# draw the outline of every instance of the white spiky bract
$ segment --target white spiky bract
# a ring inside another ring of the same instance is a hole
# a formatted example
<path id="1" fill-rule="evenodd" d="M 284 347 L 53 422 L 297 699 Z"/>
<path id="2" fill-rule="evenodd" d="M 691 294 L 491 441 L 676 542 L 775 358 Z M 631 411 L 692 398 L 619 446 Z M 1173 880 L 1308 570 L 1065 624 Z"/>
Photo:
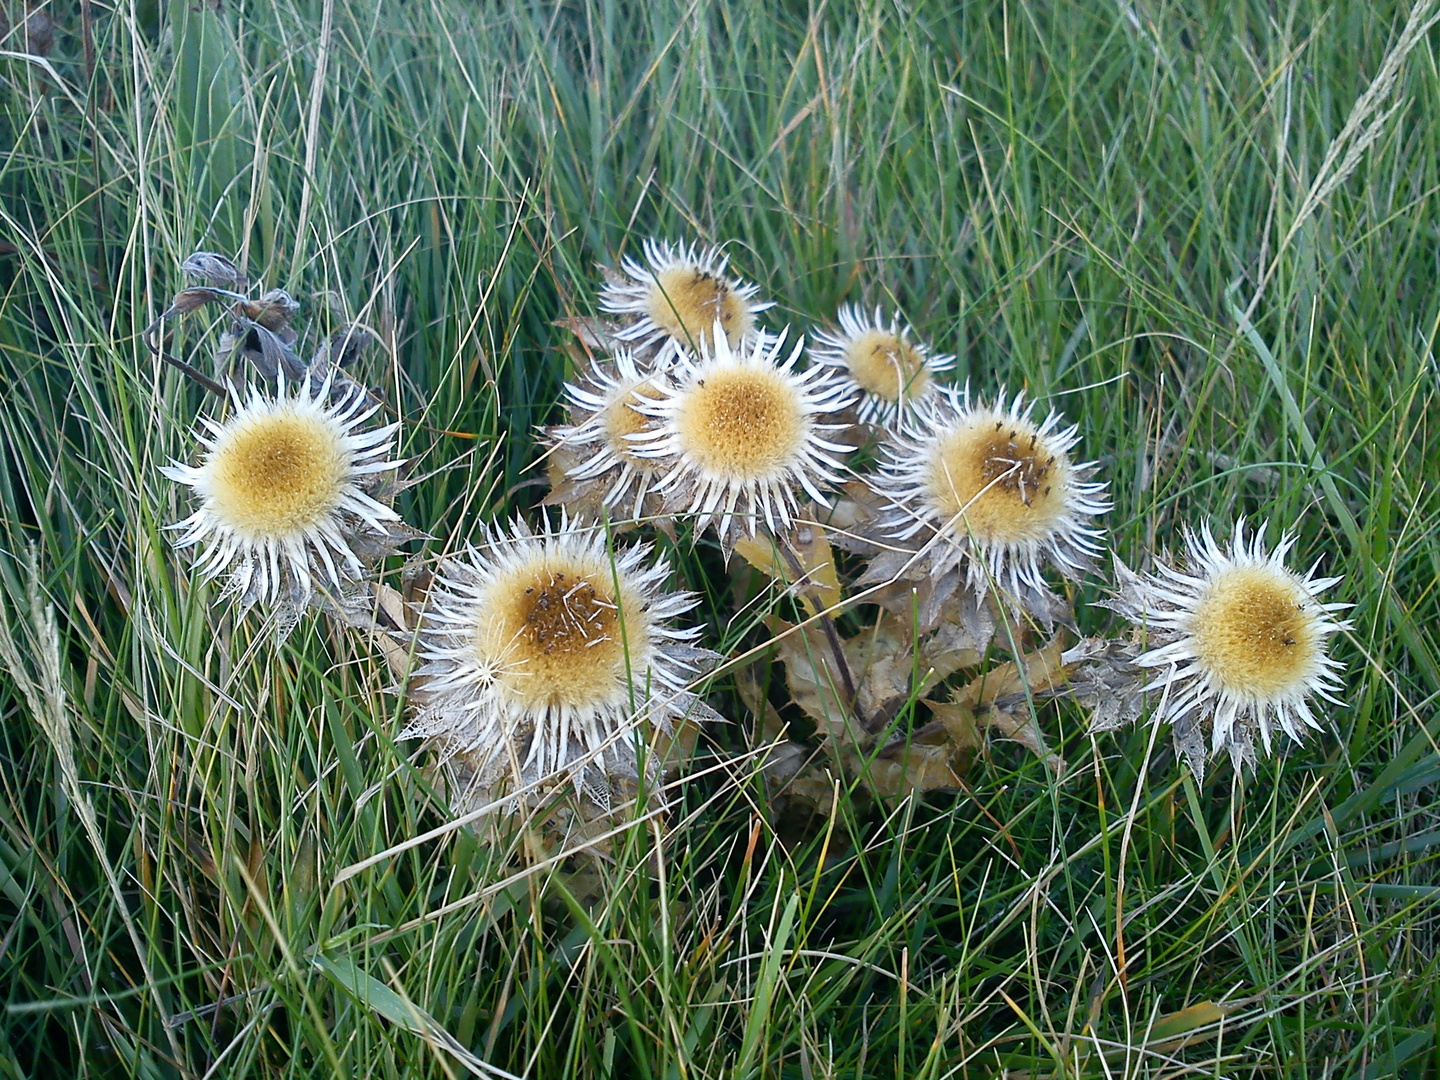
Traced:
<path id="1" fill-rule="evenodd" d="M 421 627 L 419 713 L 401 737 L 434 738 L 448 753 L 463 754 L 486 786 L 506 780 L 520 787 L 567 775 L 579 786 L 590 767 L 608 776 L 637 777 L 637 755 L 633 733 L 646 720 L 668 734 L 685 715 L 715 716 L 687 687 L 719 658 L 694 644 L 701 630 L 669 626 L 669 621 L 697 606 L 697 594 L 665 590 L 669 567 L 663 559 L 651 559 L 648 544 L 610 551 L 603 528 L 575 523 L 562 513 L 558 527 L 535 531 L 517 518 L 508 531 L 488 526 L 481 546 L 439 564 Z"/>
<path id="2" fill-rule="evenodd" d="M 655 429 L 632 435 L 636 455 L 654 460 L 665 472 L 656 485 L 673 511 L 697 516 L 697 530 L 713 525 L 725 544 L 737 530 L 753 535 L 761 521 L 774 534 L 790 526 L 798 509 L 797 487 L 823 506 L 828 504 L 820 485 L 838 483 L 842 456 L 853 448 L 823 437 L 845 426 L 820 423 L 819 419 L 847 406 L 852 392 L 827 366 L 796 372 L 804 340 L 787 347 L 784 332 L 777 338 L 762 337 L 737 350 L 719 333 L 696 355 L 679 353 L 666 381 L 654 385 L 658 395 L 636 407 L 659 421 Z"/>
<path id="3" fill-rule="evenodd" d="M 1076 426 L 1065 427 L 1061 414 L 1052 411 L 1037 425 L 1032 416 L 1035 403 L 1026 404 L 1020 392 L 1007 402 L 1003 389 L 993 405 L 971 399 L 968 385 L 961 389 L 942 387 L 905 419 L 881 446 L 880 472 L 870 483 L 891 505 L 880 526 L 889 536 L 903 540 L 922 539 L 929 547 L 929 563 L 937 574 L 964 563 L 969 586 L 980 596 L 993 586 L 1022 608 L 1026 596 L 1047 592 L 1042 569 L 1047 562 L 1067 578 L 1078 578 L 1099 553 L 1102 533 L 1088 523 L 1111 506 L 1103 496 L 1106 484 L 1088 481 L 1095 463 L 1072 463 L 1069 455 L 1079 441 Z"/>
<path id="4" fill-rule="evenodd" d="M 636 350 L 659 349 L 657 360 L 666 360 L 680 349 L 694 350 L 707 344 L 713 336 L 721 337 L 736 349 L 748 342 L 755 332 L 755 315 L 773 306 L 773 302 L 757 301 L 758 286 L 727 274 L 728 256 L 714 247 L 692 243 L 676 245 L 647 238 L 642 245 L 645 263 L 628 256 L 621 261 L 623 279 L 608 281 L 602 289 L 600 305 L 604 311 L 632 320 L 617 336 Z M 718 323 L 721 333 L 712 330 Z"/>
<path id="5" fill-rule="evenodd" d="M 228 590 L 238 595 L 246 608 L 257 603 L 283 604 L 298 610 L 310 602 L 318 586 L 336 588 L 364 576 L 364 567 L 353 547 L 366 532 L 388 537 L 401 518 L 369 493 L 382 475 L 404 464 L 390 458 L 398 423 L 363 431 L 362 426 L 379 408 L 355 384 L 308 377 L 293 384 L 293 394 L 282 375 L 274 397 L 253 384 L 246 393 L 231 386 L 233 413 L 224 423 L 201 416 L 196 436 L 204 452 L 198 466 L 174 462 L 160 470 L 169 478 L 194 490 L 203 500 L 195 513 L 169 527 L 180 532 L 175 548 L 200 547 L 194 566 L 206 579 L 231 571 Z"/>
<path id="6" fill-rule="evenodd" d="M 627 507 L 631 518 L 639 518 L 655 477 L 656 464 L 637 455 L 630 437 L 654 422 L 638 410 L 638 403 L 655 395 L 649 388 L 664 376 L 645 372 L 630 352 L 620 351 L 613 356 L 613 365 L 594 363 L 582 383 L 566 383 L 565 392 L 574 415 L 583 416 L 577 424 L 552 429 L 555 446 L 570 451 L 579 462 L 566 470 L 567 478 L 606 486 L 600 501 L 607 507 Z"/>
<path id="7" fill-rule="evenodd" d="M 1350 624 L 1331 617 L 1351 604 L 1319 602 L 1318 596 L 1342 580 L 1338 577 L 1316 577 L 1317 562 L 1302 578 L 1284 564 L 1295 540 L 1285 535 L 1272 552 L 1265 551 L 1265 524 L 1247 539 L 1244 521 L 1236 523 L 1228 550 L 1217 543 L 1207 522 L 1197 534 L 1186 530 L 1184 569 L 1158 562 L 1155 574 L 1133 575 L 1125 592 L 1129 613 L 1147 627 L 1156 646 L 1136 658 L 1138 666 L 1160 670 L 1144 689 L 1163 693 L 1155 721 L 1170 723 L 1195 772 L 1203 775 L 1203 751 L 1196 751 L 1201 725 L 1210 720 L 1210 755 L 1228 750 L 1236 766 L 1254 762 L 1254 739 L 1257 729 L 1266 753 L 1271 752 L 1276 728 L 1298 744 L 1307 728 L 1321 728 L 1307 700 L 1313 695 L 1339 706 L 1341 664 L 1327 656 L 1327 638 Z"/>
<path id="8" fill-rule="evenodd" d="M 860 394 L 856 415 L 860 422 L 890 424 L 933 395 L 936 385 L 933 376 L 953 368 L 955 356 L 931 353 L 927 346 L 913 337 L 913 329 L 893 313 L 887 321 L 880 306 L 870 316 L 858 305 L 843 305 L 838 312 L 839 331 L 817 330 L 809 350 L 812 362 L 837 368 Z"/>

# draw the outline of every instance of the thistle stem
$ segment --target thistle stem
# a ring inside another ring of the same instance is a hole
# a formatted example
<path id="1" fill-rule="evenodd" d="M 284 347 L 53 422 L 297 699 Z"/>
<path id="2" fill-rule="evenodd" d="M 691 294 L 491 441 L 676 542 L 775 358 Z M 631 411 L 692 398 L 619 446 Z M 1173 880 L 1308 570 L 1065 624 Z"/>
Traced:
<path id="1" fill-rule="evenodd" d="M 188 363 L 166 352 L 160 344 L 152 340 L 152 334 L 156 333 L 163 324 L 163 320 L 158 320 L 142 333 L 142 339 L 151 353 L 174 367 L 193 381 L 222 398 L 228 397 L 225 387 Z"/>
<path id="2" fill-rule="evenodd" d="M 833 618 L 823 611 L 817 611 L 816 616 L 829 643 L 848 704 L 868 731 L 865 717 L 859 713 L 856 703 L 856 687 L 845 656 L 842 642 Z M 798 584 L 806 578 L 808 572 L 795 549 L 788 532 L 776 545 L 787 561 Z"/>

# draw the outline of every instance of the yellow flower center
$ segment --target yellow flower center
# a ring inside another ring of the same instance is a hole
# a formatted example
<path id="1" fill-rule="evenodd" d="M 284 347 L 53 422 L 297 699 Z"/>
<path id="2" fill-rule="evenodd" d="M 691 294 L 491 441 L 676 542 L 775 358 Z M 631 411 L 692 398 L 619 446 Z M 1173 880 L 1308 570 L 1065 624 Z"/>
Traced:
<path id="1" fill-rule="evenodd" d="M 846 348 L 845 357 L 851 375 L 863 390 L 892 402 L 923 396 L 930 385 L 930 374 L 920 353 L 897 334 L 879 329 L 869 329 L 853 340 Z"/>
<path id="2" fill-rule="evenodd" d="M 686 393 L 676 419 L 681 452 L 704 472 L 737 480 L 764 479 L 774 477 L 795 461 L 805 438 L 804 414 L 798 392 L 780 371 L 758 368 L 731 367 L 714 370 Z"/>
<path id="3" fill-rule="evenodd" d="M 349 457 L 334 426 L 321 417 L 284 407 L 271 412 L 241 420 L 221 435 L 207 463 L 210 496 L 217 516 L 242 536 L 258 538 L 295 536 L 317 525 L 337 509 L 346 483 Z"/>
<path id="4" fill-rule="evenodd" d="M 659 272 L 647 298 L 646 309 L 648 315 L 665 333 L 682 342 L 698 344 L 709 335 L 717 318 L 730 345 L 737 346 L 754 321 L 747 302 L 716 275 L 691 266 L 677 266 Z"/>
<path id="5" fill-rule="evenodd" d="M 504 575 L 492 585 L 490 611 L 477 632 L 475 646 L 480 659 L 498 670 L 500 685 L 528 709 L 567 707 L 585 709 L 613 703 L 628 690 L 631 665 L 642 665 L 649 628 L 641 599 L 623 594 L 617 605 L 611 568 L 603 562 L 542 554 Z"/>
<path id="6" fill-rule="evenodd" d="M 1047 538 L 1066 513 L 1065 487 L 1070 467 L 1066 455 L 1052 451 L 1030 422 L 991 415 L 941 437 L 930 461 L 926 481 L 934 505 L 942 517 L 983 541 L 1006 544 Z"/>
<path id="7" fill-rule="evenodd" d="M 1286 571 L 1270 566 L 1233 568 L 1218 575 L 1202 596 L 1193 615 L 1191 632 L 1196 655 L 1216 682 L 1228 692 L 1268 698 L 1282 695 L 1305 684 L 1320 646 L 1316 619 L 1298 582 Z"/>
<path id="8" fill-rule="evenodd" d="M 646 429 L 652 422 L 651 418 L 638 411 L 637 404 L 657 397 L 648 381 L 636 386 L 623 396 L 606 407 L 603 424 L 606 438 L 611 448 L 624 460 L 635 466 L 648 469 L 645 459 L 636 457 L 633 452 L 633 445 L 627 437 Z"/>

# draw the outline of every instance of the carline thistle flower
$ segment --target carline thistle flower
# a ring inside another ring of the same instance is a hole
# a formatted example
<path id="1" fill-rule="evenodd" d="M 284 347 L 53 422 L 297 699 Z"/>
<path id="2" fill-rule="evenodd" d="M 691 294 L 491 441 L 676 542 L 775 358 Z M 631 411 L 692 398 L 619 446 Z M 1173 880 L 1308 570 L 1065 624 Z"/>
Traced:
<path id="1" fill-rule="evenodd" d="M 603 804 L 609 788 L 585 783 L 586 771 L 634 779 L 639 775 L 634 733 L 645 721 L 670 734 L 680 718 L 712 719 L 717 717 L 688 687 L 718 660 L 718 655 L 695 645 L 701 630 L 668 625 L 699 602 L 697 594 L 665 590 L 669 569 L 664 559 L 651 560 L 648 545 L 609 550 L 603 528 L 575 523 L 562 513 L 558 527 L 533 531 L 519 518 L 506 530 L 487 526 L 483 545 L 440 563 L 421 624 L 419 682 L 414 695 L 421 708 L 402 736 L 432 738 L 448 754 L 464 754 L 478 784 L 525 786 L 565 775 Z"/>
<path id="2" fill-rule="evenodd" d="M 934 375 L 953 368 L 955 356 L 931 354 L 925 345 L 912 337 L 912 328 L 902 323 L 897 313 L 886 321 L 879 306 L 870 317 L 857 305 L 844 305 L 838 312 L 839 331 L 819 330 L 814 336 L 809 354 L 814 363 L 832 366 L 854 383 L 860 395 L 856 416 L 863 423 L 889 424 L 931 396 L 935 389 Z"/>
<path id="3" fill-rule="evenodd" d="M 1075 426 L 1063 427 L 1063 416 L 1053 411 L 1037 424 L 1019 392 L 1008 403 L 1003 390 L 993 405 L 971 400 L 968 384 L 964 389 L 940 388 L 882 442 L 880 472 L 870 483 L 890 504 L 878 527 L 892 538 L 922 541 L 926 546 L 928 568 L 937 576 L 963 564 L 968 584 L 978 596 L 997 589 L 1015 610 L 1045 611 L 1043 567 L 1047 562 L 1068 578 L 1076 579 L 1095 561 L 1102 533 L 1090 525 L 1090 519 L 1109 510 L 1104 483 L 1089 482 L 1095 463 L 1074 463 L 1069 455 L 1079 441 Z"/>
<path id="4" fill-rule="evenodd" d="M 390 458 L 398 423 L 366 430 L 362 426 L 380 408 L 356 385 L 308 376 L 289 388 L 282 375 L 275 397 L 252 385 L 247 394 L 231 385 L 233 413 L 224 423 L 202 416 L 197 438 L 204 450 L 198 466 L 174 462 L 160 470 L 169 478 L 194 490 L 201 498 L 200 508 L 170 528 L 181 532 L 176 548 L 201 547 L 194 567 L 207 579 L 231 572 L 227 590 L 238 595 L 245 609 L 259 602 L 278 605 L 284 630 L 320 589 L 337 589 L 364 576 L 365 568 L 355 548 L 387 550 L 409 535 L 395 510 L 376 498 L 387 474 L 404 464 Z"/>
<path id="5" fill-rule="evenodd" d="M 756 300 L 759 287 L 727 274 L 728 256 L 712 246 L 692 244 L 675 245 L 648 239 L 642 244 L 646 264 L 627 256 L 620 262 L 623 275 L 607 282 L 602 289 L 600 306 L 604 311 L 633 320 L 618 333 L 619 339 L 634 348 L 663 362 L 676 350 L 694 351 L 709 346 L 716 337 L 722 338 L 733 348 L 741 348 L 755 333 L 755 316 L 774 304 Z"/>
<path id="6" fill-rule="evenodd" d="M 754 535 L 761 521 L 774 534 L 789 527 L 798 509 L 797 486 L 821 505 L 829 505 L 819 485 L 838 482 L 841 456 L 853 448 L 824 438 L 844 426 L 819 423 L 821 417 L 845 407 L 852 393 L 829 368 L 816 366 L 799 373 L 794 368 L 803 351 L 803 338 L 787 349 L 784 333 L 777 338 L 761 337 L 736 350 L 718 331 L 697 355 L 680 354 L 665 380 L 651 384 L 657 396 L 637 403 L 636 409 L 658 421 L 655 427 L 629 436 L 639 457 L 652 460 L 665 472 L 655 488 L 666 496 L 668 510 L 697 516 L 697 531 L 713 524 L 727 553 L 737 533 Z"/>
<path id="7" fill-rule="evenodd" d="M 653 386 L 665 376 L 648 374 L 628 351 L 616 352 L 611 363 L 596 360 L 582 379 L 564 386 L 574 424 L 553 427 L 547 433 L 572 495 L 551 500 L 568 503 L 594 491 L 600 504 L 636 519 L 643 515 L 656 475 L 657 464 L 636 454 L 632 437 L 655 423 L 638 409 L 640 405 L 659 396 Z"/>
<path id="8" fill-rule="evenodd" d="M 1239 521 L 1227 550 L 1217 543 L 1207 522 L 1197 534 L 1186 530 L 1183 569 L 1158 560 L 1155 573 L 1138 575 L 1117 563 L 1120 597 L 1113 607 L 1147 630 L 1152 647 L 1135 660 L 1140 667 L 1156 670 L 1144 690 L 1163 693 L 1154 720 L 1172 725 L 1176 746 L 1197 776 L 1203 776 L 1205 762 L 1204 727 L 1209 724 L 1211 757 L 1227 749 L 1236 767 L 1255 764 L 1255 733 L 1270 754 L 1277 729 L 1299 744 L 1307 728 L 1321 728 L 1308 702 L 1312 695 L 1341 706 L 1339 674 L 1344 666 L 1327 655 L 1328 638 L 1351 625 L 1332 616 L 1352 605 L 1320 602 L 1318 597 L 1342 578 L 1316 576 L 1318 561 L 1301 577 L 1284 564 L 1296 539 L 1287 535 L 1267 554 L 1264 524 L 1247 540 L 1244 522 Z"/>

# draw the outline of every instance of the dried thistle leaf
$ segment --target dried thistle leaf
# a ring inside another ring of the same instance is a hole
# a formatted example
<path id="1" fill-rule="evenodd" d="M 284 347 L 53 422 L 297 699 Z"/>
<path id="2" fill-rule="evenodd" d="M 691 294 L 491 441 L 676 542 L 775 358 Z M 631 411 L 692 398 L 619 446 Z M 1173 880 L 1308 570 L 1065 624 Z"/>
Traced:
<path id="1" fill-rule="evenodd" d="M 318 377 L 352 367 L 366 347 L 379 343 L 379 337 L 370 329 L 359 324 L 348 324 L 330 335 L 320 346 L 310 362 L 310 370 Z"/>
<path id="2" fill-rule="evenodd" d="M 568 330 L 576 336 L 582 346 L 592 353 L 610 354 L 626 345 L 618 337 L 621 326 L 617 323 L 607 319 L 575 316 L 563 318 L 556 321 L 555 325 Z"/>
<path id="3" fill-rule="evenodd" d="M 810 615 L 834 607 L 840 603 L 841 593 L 832 550 L 822 530 L 812 521 L 799 520 L 784 541 L 794 559 L 793 564 L 775 539 L 765 534 L 737 539 L 733 550 L 762 573 L 791 587 Z"/>
<path id="4" fill-rule="evenodd" d="M 1065 760 L 1050 751 L 1034 715 L 1018 718 L 1005 710 L 994 708 L 984 714 L 983 718 L 987 726 L 996 730 L 1004 738 L 1020 743 L 1045 763 L 1057 777 L 1063 776 L 1067 767 Z"/>
<path id="5" fill-rule="evenodd" d="M 954 700 L 977 711 L 1013 696 L 1026 697 L 1051 692 L 1053 687 L 1063 682 L 1068 671 L 1062 659 L 1063 651 L 1061 641 L 1057 638 L 1043 648 L 1024 655 L 1019 662 L 1012 661 L 997 665 L 984 673 L 958 692 Z"/>
<path id="6" fill-rule="evenodd" d="M 838 670 L 832 647 L 825 633 L 815 624 L 794 626 L 772 615 L 765 621 L 775 640 L 777 656 L 785 665 L 787 686 L 793 700 L 816 724 L 820 732 L 851 742 L 864 736 L 864 730 L 855 719 L 849 705 L 845 700 L 845 682 Z"/>
<path id="7" fill-rule="evenodd" d="M 994 618 L 981 617 L 979 612 L 952 612 L 957 618 L 943 620 L 932 633 L 922 639 L 921 652 L 932 673 L 922 686 L 922 692 L 962 668 L 975 666 L 983 660 L 984 654 L 995 634 Z"/>
<path id="8" fill-rule="evenodd" d="M 259 300 L 242 302 L 238 305 L 240 312 L 248 319 L 270 331 L 277 334 L 289 329 L 292 320 L 299 310 L 299 304 L 284 290 L 274 289 L 265 293 Z"/>
<path id="9" fill-rule="evenodd" d="M 1002 737 L 1020 743 L 1045 762 L 1059 777 L 1067 767 L 1063 759 L 1050 752 L 1033 711 L 1028 708 L 1028 697 L 1053 695 L 1055 687 L 1063 685 L 1070 669 L 1063 663 L 1061 643 L 1057 638 L 1044 648 L 1027 654 L 1019 660 L 998 665 L 979 676 L 956 694 L 952 703 L 971 710 L 981 724 L 996 729 Z M 1018 719 L 1011 710 L 1020 705 L 1025 706 L 1028 715 Z"/>
<path id="10" fill-rule="evenodd" d="M 888 615 L 880 618 L 870 630 L 864 631 L 847 643 L 852 672 L 857 680 L 856 704 L 859 714 L 867 718 L 867 726 L 873 730 L 887 725 L 912 696 L 912 682 L 925 677 L 928 666 L 918 652 L 907 627 L 896 617 Z"/>
<path id="11" fill-rule="evenodd" d="M 165 319 L 186 315 L 220 298 L 220 294 L 212 289 L 195 287 L 182 290 L 173 297 L 170 307 L 161 318 Z"/>
<path id="12" fill-rule="evenodd" d="M 972 710 L 963 705 L 952 703 L 942 703 L 926 701 L 925 703 L 941 725 L 954 752 L 980 748 L 983 742 L 978 719 Z"/>
<path id="13" fill-rule="evenodd" d="M 1138 651 L 1137 645 L 1122 640 L 1087 638 L 1065 652 L 1062 659 L 1071 670 L 1068 683 L 1055 691 L 1056 696 L 1069 696 L 1090 713 L 1090 729 L 1095 732 L 1112 730 L 1136 722 L 1143 713 L 1144 698 L 1141 689 L 1146 683 L 1147 673 L 1132 662 Z"/>
<path id="14" fill-rule="evenodd" d="M 228 257 L 218 253 L 206 251 L 196 251 L 186 258 L 180 266 L 182 273 L 213 286 L 234 290 L 243 290 L 248 283 L 246 276 L 242 270 Z"/>
<path id="15" fill-rule="evenodd" d="M 910 744 L 893 757 L 879 757 L 869 763 L 864 772 L 871 788 L 877 795 L 889 797 L 902 797 L 912 793 L 960 787 L 961 779 L 951 766 L 952 749 L 948 742 L 943 745 Z"/>
<path id="16" fill-rule="evenodd" d="M 735 676 L 736 690 L 742 702 L 757 721 L 756 730 L 762 740 L 772 741 L 783 737 L 786 725 L 776 709 L 769 701 L 760 677 L 760 664 L 752 663 L 740 669 Z"/>

